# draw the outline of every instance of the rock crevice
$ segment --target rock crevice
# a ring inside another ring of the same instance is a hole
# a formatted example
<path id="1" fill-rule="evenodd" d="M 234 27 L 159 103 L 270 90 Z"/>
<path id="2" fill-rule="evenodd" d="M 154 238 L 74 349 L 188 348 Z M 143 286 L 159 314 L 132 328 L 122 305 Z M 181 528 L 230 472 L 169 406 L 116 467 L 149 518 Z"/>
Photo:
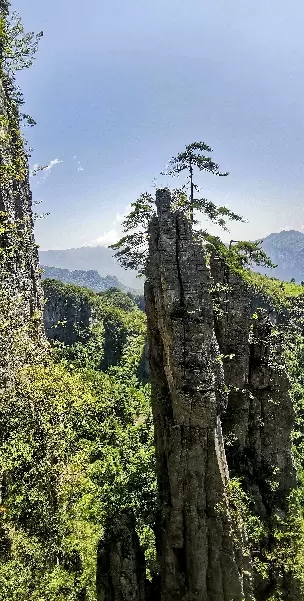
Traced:
<path id="1" fill-rule="evenodd" d="M 161 525 L 160 556 L 162 601 L 193 599 L 219 601 L 244 599 L 243 576 L 236 559 L 225 489 L 225 482 L 228 472 L 222 440 L 219 410 L 225 396 L 224 378 L 219 359 L 220 353 L 214 331 L 214 318 L 210 291 L 212 282 L 203 249 L 193 241 L 191 229 L 181 214 L 170 212 L 170 193 L 166 190 L 158 192 L 157 200 L 158 216 L 153 219 L 150 228 L 150 258 L 146 286 L 146 296 L 155 438 L 161 513 Z"/>

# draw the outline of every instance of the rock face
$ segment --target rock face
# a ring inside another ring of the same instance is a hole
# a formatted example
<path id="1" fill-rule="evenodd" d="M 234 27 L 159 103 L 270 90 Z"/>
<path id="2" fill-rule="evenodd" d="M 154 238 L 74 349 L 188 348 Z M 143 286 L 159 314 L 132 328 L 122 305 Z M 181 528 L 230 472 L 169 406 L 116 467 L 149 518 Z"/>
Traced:
<path id="1" fill-rule="evenodd" d="M 220 415 L 225 406 L 224 376 L 219 360 L 220 351 L 215 336 L 211 291 L 212 284 L 203 249 L 193 241 L 191 230 L 180 213 L 170 213 L 170 194 L 168 190 L 162 190 L 157 193 L 158 216 L 153 219 L 150 228 L 150 260 L 145 288 L 147 316 L 157 468 L 160 502 L 160 537 L 158 543 L 160 549 L 161 593 L 162 601 L 225 601 L 240 600 L 250 597 L 244 587 L 241 558 L 237 558 L 234 548 L 225 491 L 228 478 L 228 470 L 222 441 Z"/>
<path id="2" fill-rule="evenodd" d="M 44 282 L 44 288 L 45 302 L 43 316 L 45 331 L 47 338 L 54 341 L 57 340 L 66 344 L 71 345 L 80 340 L 85 340 L 89 337 L 89 333 L 93 320 L 93 310 L 89 295 L 84 293 L 79 290 L 65 286 L 58 281 L 58 284 L 51 280 Z"/>
<path id="3" fill-rule="evenodd" d="M 45 299 L 43 316 L 46 335 L 49 340 L 63 342 L 67 347 L 79 342 L 86 345 L 87 350 L 89 344 L 94 345 L 94 354 L 100 369 L 105 370 L 120 363 L 129 333 L 129 325 L 123 321 L 128 312 L 136 309 L 136 305 L 125 294 L 121 293 L 124 300 L 131 304 L 125 306 L 125 310 L 117 315 L 115 300 L 115 292 L 107 298 L 108 306 L 103 300 L 101 296 L 89 290 L 72 285 L 68 285 L 55 280 L 45 280 L 43 284 Z M 139 369 L 139 377 L 145 377 L 145 358 L 144 356 Z"/>
<path id="4" fill-rule="evenodd" d="M 0 345 L 0 382 L 5 385 L 13 377 L 17 367 L 27 361 L 31 351 L 31 346 L 41 347 L 44 341 L 41 315 L 42 297 L 38 265 L 38 254 L 33 234 L 32 198 L 29 185 L 29 176 L 27 160 L 19 132 L 19 119 L 17 110 L 10 98 L 10 82 L 6 77 L 0 78 L 0 242 L 0 313 L 3 317 L 2 321 Z"/>
<path id="5" fill-rule="evenodd" d="M 266 308 L 260 309 L 252 320 L 252 311 L 257 309 L 257 298 L 252 299 L 252 292 L 240 277 L 227 270 L 222 261 L 213 257 L 210 262 L 211 272 L 216 282 L 221 284 L 223 292 L 219 294 L 220 311 L 216 320 L 216 332 L 221 352 L 224 356 L 225 382 L 230 389 L 227 410 L 222 417 L 222 423 L 230 475 L 242 478 L 243 487 L 252 501 L 254 513 L 261 519 L 265 529 L 265 534 L 260 549 L 262 562 L 266 563 L 264 552 L 276 554 L 273 532 L 274 528 L 284 531 L 284 525 L 279 522 L 287 517 L 289 495 L 296 486 L 296 475 L 291 452 L 292 445 L 291 434 L 294 423 L 294 412 L 289 390 L 289 382 L 282 354 L 282 336 L 276 325 L 280 318 L 274 311 Z M 281 587 L 285 599 L 295 599 L 290 577 L 274 565 L 269 570 L 268 576 L 263 579 L 255 575 L 255 591 L 257 599 L 269 599 L 277 587 Z"/>
<path id="6" fill-rule="evenodd" d="M 2 135 L 2 142 L 0 146 L 0 218 L 1 222 L 0 237 L 1 265 L 1 288 L 5 288 L 11 295 L 22 294 L 24 315 L 28 317 L 32 316 L 36 310 L 41 308 L 41 291 L 39 282 L 38 261 L 38 252 L 35 244 L 33 232 L 32 199 L 29 183 L 28 167 L 21 141 L 16 140 L 10 129 L 12 119 L 17 118 L 4 84 L 0 80 L 0 127 Z M 16 168 L 17 162 L 20 168 Z"/>
<path id="7" fill-rule="evenodd" d="M 96 585 L 97 591 L 97 601 L 145 601 L 145 560 L 143 552 L 140 547 L 139 540 L 135 530 L 135 521 L 131 511 L 125 511 L 115 518 L 109 520 L 105 528 L 104 538 L 100 543 L 98 548 L 97 569 Z"/>

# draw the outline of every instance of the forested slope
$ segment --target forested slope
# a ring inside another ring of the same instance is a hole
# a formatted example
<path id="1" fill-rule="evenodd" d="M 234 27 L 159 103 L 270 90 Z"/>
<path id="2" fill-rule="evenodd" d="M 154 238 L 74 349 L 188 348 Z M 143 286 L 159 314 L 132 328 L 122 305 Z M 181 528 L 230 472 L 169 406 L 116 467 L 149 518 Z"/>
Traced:
<path id="1" fill-rule="evenodd" d="M 96 552 L 105 519 L 126 507 L 134 507 L 138 530 L 151 561 L 154 553 L 152 526 L 154 519 L 155 485 L 153 436 L 149 385 L 142 385 L 137 375 L 143 352 L 145 331 L 145 316 L 127 296 L 117 291 L 99 296 L 85 289 L 48 282 L 45 286 L 46 297 L 60 293 L 60 302 L 71 310 L 71 298 L 74 307 L 85 299 L 94 306 L 94 324 L 91 331 L 84 332 L 81 323 L 66 321 L 66 327 L 79 325 L 80 335 L 73 344 L 56 343 L 42 363 L 26 366 L 18 372 L 16 380 L 16 398 L 2 408 L 2 469 L 5 473 L 4 496 L 1 510 L 5 527 L 11 534 L 11 548 L 0 569 L 0 600 L 65 600 L 95 599 Z"/>

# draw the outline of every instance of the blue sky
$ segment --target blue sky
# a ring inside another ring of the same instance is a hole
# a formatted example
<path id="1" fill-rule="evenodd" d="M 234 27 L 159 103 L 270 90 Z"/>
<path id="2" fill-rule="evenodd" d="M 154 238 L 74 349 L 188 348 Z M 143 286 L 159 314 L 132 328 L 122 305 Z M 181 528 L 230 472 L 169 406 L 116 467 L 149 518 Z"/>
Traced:
<path id="1" fill-rule="evenodd" d="M 198 179 L 204 196 L 243 214 L 248 220 L 248 224 L 232 226 L 232 237 L 253 239 L 281 229 L 304 229 L 304 45 L 303 41 L 304 5 L 300 0 L 255 0 L 216 0 L 145 0 L 88 0 L 84 3 L 77 0 L 12 0 L 12 8 L 20 13 L 28 30 L 45 31 L 34 66 L 20 74 L 19 81 L 26 99 L 26 109 L 37 121 L 37 127 L 27 130 L 27 137 L 34 148 L 31 164 L 51 165 L 51 169 L 32 179 L 33 198 L 44 201 L 38 209 L 51 214 L 36 224 L 36 238 L 42 249 L 65 248 L 110 241 L 119 231 L 121 216 L 129 204 L 144 190 L 153 190 L 153 178 L 160 187 L 171 182 L 158 174 L 169 160 L 189 142 L 203 140 L 214 148 L 213 158 L 231 174 L 226 178 L 203 176 Z"/>

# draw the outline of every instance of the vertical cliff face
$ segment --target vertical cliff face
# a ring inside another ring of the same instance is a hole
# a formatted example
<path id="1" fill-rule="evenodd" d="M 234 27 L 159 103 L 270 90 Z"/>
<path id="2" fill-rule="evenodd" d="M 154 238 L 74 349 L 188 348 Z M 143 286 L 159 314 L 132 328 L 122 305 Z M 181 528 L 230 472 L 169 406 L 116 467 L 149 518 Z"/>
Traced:
<path id="1" fill-rule="evenodd" d="M 291 452 L 292 445 L 291 434 L 294 423 L 294 412 L 289 390 L 289 382 L 283 357 L 282 334 L 276 325 L 278 320 L 273 310 L 258 309 L 256 315 L 257 300 L 250 289 L 239 276 L 228 270 L 220 259 L 213 257 L 211 261 L 211 272 L 214 279 L 221 287 L 218 298 L 220 311 L 216 320 L 216 332 L 221 352 L 224 356 L 225 381 L 229 389 L 227 410 L 222 418 L 226 452 L 230 474 L 242 478 L 243 487 L 250 497 L 254 513 L 261 518 L 265 531 L 260 547 L 260 558 L 268 571 L 268 575 L 263 578 L 255 574 L 256 599 L 269 599 L 277 587 L 281 587 L 285 599 L 295 599 L 292 592 L 292 578 L 273 562 L 267 565 L 266 555 L 273 553 L 276 557 L 276 543 L 272 534 L 275 530 L 283 532 L 288 510 L 288 499 L 291 492 L 296 486 L 296 475 Z"/>
<path id="2" fill-rule="evenodd" d="M 0 82 L 0 129 L 1 133 L 0 152 L 0 218 L 1 222 L 0 237 L 1 265 L 1 287 L 8 291 L 11 295 L 22 295 L 24 316 L 29 317 L 33 315 L 36 309 L 41 309 L 41 299 L 38 268 L 38 253 L 33 234 L 32 198 L 30 190 L 27 161 L 18 129 L 18 111 L 10 99 L 8 91 L 9 81 L 5 80 Z"/>
<path id="3" fill-rule="evenodd" d="M 43 314 L 44 326 L 46 335 L 49 340 L 57 340 L 67 345 L 71 345 L 80 340 L 87 340 L 94 319 L 92 301 L 90 304 L 90 298 L 89 294 L 83 294 L 76 288 L 69 288 L 62 284 L 52 280 L 46 282 L 44 286 L 45 303 Z"/>
<path id="4" fill-rule="evenodd" d="M 10 82 L 4 75 L 0 80 L 0 265 L 0 312 L 3 316 L 0 342 L 1 346 L 0 378 L 4 383 L 12 377 L 18 365 L 22 365 L 27 359 L 33 345 L 41 344 L 43 340 L 41 313 L 41 293 L 38 266 L 38 254 L 33 235 L 32 199 L 30 191 L 28 166 L 19 129 L 19 120 L 17 108 L 11 98 Z"/>
<path id="5" fill-rule="evenodd" d="M 157 193 L 158 216 L 153 219 L 150 229 L 150 260 L 145 291 L 147 313 L 156 454 L 161 516 L 159 538 L 162 601 L 206 600 L 215 601 L 242 600 L 248 594 L 244 589 L 242 561 L 235 553 L 225 493 L 228 472 L 221 434 L 220 414 L 225 405 L 224 376 L 219 360 L 220 353 L 215 335 L 211 293 L 211 280 L 203 249 L 193 241 L 190 227 L 180 214 L 170 212 L 170 194 L 167 189 Z"/>
<path id="6" fill-rule="evenodd" d="M 145 560 L 143 552 L 140 547 L 139 540 L 135 530 L 135 522 L 132 512 L 126 510 L 122 513 L 114 518 L 108 521 L 105 527 L 105 535 L 99 545 L 98 551 L 96 584 L 97 590 L 97 601 L 145 601 L 146 597 L 145 592 L 146 585 L 145 574 Z"/>

